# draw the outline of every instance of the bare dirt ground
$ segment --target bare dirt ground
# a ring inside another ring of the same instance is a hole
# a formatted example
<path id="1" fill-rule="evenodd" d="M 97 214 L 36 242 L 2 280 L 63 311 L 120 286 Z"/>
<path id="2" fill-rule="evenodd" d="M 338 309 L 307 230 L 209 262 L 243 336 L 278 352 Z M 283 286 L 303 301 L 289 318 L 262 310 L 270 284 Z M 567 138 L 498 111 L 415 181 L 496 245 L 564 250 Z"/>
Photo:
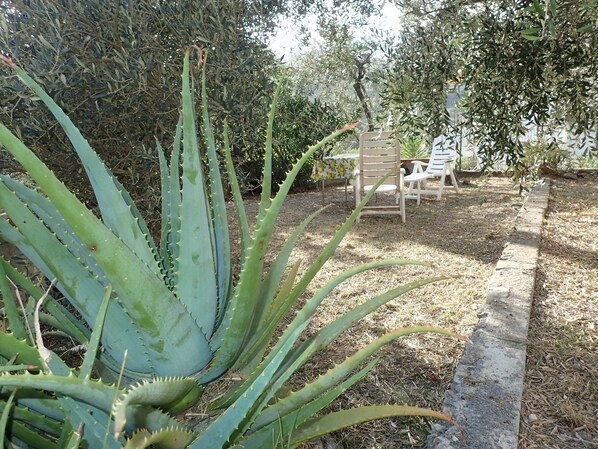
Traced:
<path id="1" fill-rule="evenodd" d="M 527 361 L 527 371 L 523 401 L 519 449 L 573 449 L 598 448 L 598 172 L 574 180 L 559 178 L 552 179 L 551 198 L 542 236 L 534 302 L 530 324 Z"/>
<path id="2" fill-rule="evenodd" d="M 392 287 L 414 280 L 441 274 L 460 277 L 418 288 L 392 301 L 358 324 L 336 341 L 330 349 L 313 360 L 306 366 L 298 383 L 311 379 L 377 337 L 398 327 L 428 325 L 447 328 L 465 335 L 470 335 L 478 320 L 478 313 L 484 305 L 487 282 L 501 253 L 507 236 L 511 230 L 521 200 L 509 179 L 504 177 L 465 178 L 461 194 L 448 190 L 440 201 L 427 199 L 418 207 L 413 200 L 407 202 L 407 221 L 403 225 L 398 217 L 364 217 L 349 233 L 310 287 L 310 293 L 348 268 L 370 261 L 387 258 L 415 259 L 435 263 L 435 268 L 408 266 L 380 269 L 359 275 L 338 286 L 325 301 L 311 325 L 314 331 L 361 302 Z M 382 358 L 369 375 L 343 395 L 334 408 L 379 404 L 406 404 L 440 410 L 445 390 L 450 384 L 454 367 L 462 353 L 463 343 L 455 339 L 426 333 L 394 342 L 382 352 Z M 345 449 L 411 448 L 423 446 L 431 423 L 424 418 L 380 420 L 357 426 L 334 435 L 337 441 Z M 351 189 L 346 203 L 343 186 L 326 188 L 325 204 L 332 204 L 308 227 L 293 256 L 294 260 L 301 259 L 305 267 L 311 262 L 350 213 L 354 205 Z M 322 206 L 322 198 L 318 191 L 289 195 L 280 218 L 274 246 L 279 246 L 301 220 Z M 246 203 L 249 217 L 255 214 L 257 202 L 249 199 Z"/>

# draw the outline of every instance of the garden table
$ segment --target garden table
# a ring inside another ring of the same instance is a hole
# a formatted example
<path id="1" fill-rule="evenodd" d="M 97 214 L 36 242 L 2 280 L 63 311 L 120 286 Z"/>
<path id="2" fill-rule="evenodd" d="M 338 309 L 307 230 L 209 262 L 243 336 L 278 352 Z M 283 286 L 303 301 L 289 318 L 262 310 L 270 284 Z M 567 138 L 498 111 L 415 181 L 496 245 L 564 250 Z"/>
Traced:
<path id="1" fill-rule="evenodd" d="M 345 201 L 347 201 L 347 186 L 350 180 L 354 179 L 354 171 L 358 165 L 359 155 L 355 153 L 347 153 L 324 157 L 322 160 L 315 160 L 311 177 L 315 182 L 321 182 L 322 194 L 322 201 L 324 204 L 324 193 L 325 181 L 328 180 L 343 179 L 345 184 Z"/>

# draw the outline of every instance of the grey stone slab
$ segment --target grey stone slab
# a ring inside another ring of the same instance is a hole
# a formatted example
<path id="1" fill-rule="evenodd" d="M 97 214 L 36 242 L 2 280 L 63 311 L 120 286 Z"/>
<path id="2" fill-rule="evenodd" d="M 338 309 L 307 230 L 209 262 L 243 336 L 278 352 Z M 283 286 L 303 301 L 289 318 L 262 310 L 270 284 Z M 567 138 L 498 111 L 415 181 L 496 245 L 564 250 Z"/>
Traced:
<path id="1" fill-rule="evenodd" d="M 463 355 L 455 371 L 451 387 L 446 393 L 442 411 L 451 417 L 460 427 L 443 423 L 435 424 L 428 439 L 428 449 L 517 449 L 521 399 L 525 369 L 527 332 L 532 302 L 542 225 L 548 202 L 549 184 L 532 190 L 519 214 L 513 231 L 507 241 L 502 255 L 488 284 L 487 300 L 476 329 L 465 346 Z"/>

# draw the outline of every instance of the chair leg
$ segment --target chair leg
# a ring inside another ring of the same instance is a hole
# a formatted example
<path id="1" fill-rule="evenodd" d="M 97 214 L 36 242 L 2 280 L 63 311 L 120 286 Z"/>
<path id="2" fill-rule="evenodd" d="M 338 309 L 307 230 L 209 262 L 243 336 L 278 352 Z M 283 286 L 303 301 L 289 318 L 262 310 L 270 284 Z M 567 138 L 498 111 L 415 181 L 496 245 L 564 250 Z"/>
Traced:
<path id="1" fill-rule="evenodd" d="M 415 183 L 414 181 L 410 181 L 409 184 L 408 191 L 408 195 L 411 196 L 413 192 L 413 188 Z"/>
<path id="2" fill-rule="evenodd" d="M 356 208 L 357 206 L 361 201 L 361 190 L 358 185 L 354 187 L 355 199 L 355 204 Z M 356 223 L 359 223 L 360 221 L 361 213 L 359 213 L 356 219 Z"/>
<path id="3" fill-rule="evenodd" d="M 452 166 L 449 170 L 449 173 L 451 180 L 453 186 L 457 192 L 460 192 L 460 189 L 452 168 Z"/>
<path id="4" fill-rule="evenodd" d="M 441 176 L 438 190 L 437 199 L 438 200 L 442 199 L 441 198 L 444 186 L 446 174 L 446 172 L 444 172 Z"/>

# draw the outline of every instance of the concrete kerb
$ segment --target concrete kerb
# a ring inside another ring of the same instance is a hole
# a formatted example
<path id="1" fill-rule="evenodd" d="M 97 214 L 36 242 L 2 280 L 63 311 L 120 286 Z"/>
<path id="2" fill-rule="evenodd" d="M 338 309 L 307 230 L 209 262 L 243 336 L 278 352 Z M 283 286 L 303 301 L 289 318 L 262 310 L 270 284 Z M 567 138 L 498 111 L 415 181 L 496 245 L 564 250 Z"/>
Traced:
<path id="1" fill-rule="evenodd" d="M 486 304 L 477 327 L 466 344 L 463 355 L 455 371 L 451 388 L 446 393 L 442 411 L 461 426 L 462 430 L 445 423 L 434 424 L 428 440 L 427 449 L 517 449 L 520 411 L 525 370 L 527 331 L 533 296 L 542 223 L 548 205 L 549 183 L 532 189 L 517 217 L 513 233 L 509 236 L 503 252 L 489 281 Z"/>

